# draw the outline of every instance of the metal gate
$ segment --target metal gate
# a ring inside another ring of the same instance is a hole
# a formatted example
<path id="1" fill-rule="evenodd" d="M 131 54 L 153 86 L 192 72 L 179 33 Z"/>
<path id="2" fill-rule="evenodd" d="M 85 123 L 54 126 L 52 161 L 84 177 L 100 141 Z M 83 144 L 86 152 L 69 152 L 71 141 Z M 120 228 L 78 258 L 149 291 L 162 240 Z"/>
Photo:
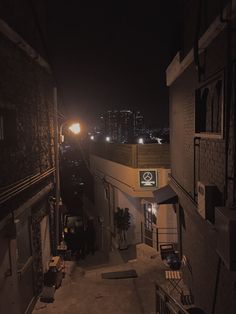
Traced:
<path id="1" fill-rule="evenodd" d="M 150 204 L 144 204 L 144 243 L 152 247 L 153 247 L 153 234 L 152 217 L 152 210 L 150 206 Z"/>

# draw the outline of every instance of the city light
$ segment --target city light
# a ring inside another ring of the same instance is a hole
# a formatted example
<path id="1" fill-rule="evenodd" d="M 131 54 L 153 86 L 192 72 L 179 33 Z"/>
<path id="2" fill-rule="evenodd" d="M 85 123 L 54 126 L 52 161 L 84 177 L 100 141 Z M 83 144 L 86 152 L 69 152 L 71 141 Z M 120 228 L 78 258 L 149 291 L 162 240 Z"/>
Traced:
<path id="1" fill-rule="evenodd" d="M 90 137 L 91 140 L 94 140 L 94 136 L 92 134 Z"/>
<path id="2" fill-rule="evenodd" d="M 79 123 L 75 123 L 73 124 L 69 127 L 70 131 L 71 131 L 75 134 L 79 134 L 81 130 L 80 125 Z"/>
<path id="3" fill-rule="evenodd" d="M 110 137 L 108 135 L 106 138 L 107 143 L 108 142 L 110 142 Z"/>
<path id="4" fill-rule="evenodd" d="M 144 139 L 143 138 L 139 138 L 138 140 L 138 144 L 144 144 Z"/>

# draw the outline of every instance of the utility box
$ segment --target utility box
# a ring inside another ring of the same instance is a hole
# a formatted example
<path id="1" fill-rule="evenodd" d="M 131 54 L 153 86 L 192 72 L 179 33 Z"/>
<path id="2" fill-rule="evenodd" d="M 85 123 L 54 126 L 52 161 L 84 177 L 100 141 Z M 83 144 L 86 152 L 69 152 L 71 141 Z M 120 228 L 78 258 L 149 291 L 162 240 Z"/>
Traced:
<path id="1" fill-rule="evenodd" d="M 236 210 L 232 210 L 228 208 L 224 207 L 216 207 L 215 216 L 215 226 L 217 230 L 217 242 L 216 251 L 223 261 L 228 270 L 232 271 L 236 271 L 236 244 L 235 246 L 236 240 Z"/>
<path id="2" fill-rule="evenodd" d="M 212 184 L 208 184 L 198 181 L 197 189 L 198 201 L 198 211 L 201 216 L 206 220 L 208 220 L 213 223 L 214 223 L 215 217 L 215 206 L 220 205 L 220 194 L 216 185 Z"/>

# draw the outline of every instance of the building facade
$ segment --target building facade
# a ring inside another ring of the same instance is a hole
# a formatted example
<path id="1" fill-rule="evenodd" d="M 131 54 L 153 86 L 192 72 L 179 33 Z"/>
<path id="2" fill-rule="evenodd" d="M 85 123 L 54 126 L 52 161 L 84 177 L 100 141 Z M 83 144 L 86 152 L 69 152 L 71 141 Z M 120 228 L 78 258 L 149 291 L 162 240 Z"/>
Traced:
<path id="1" fill-rule="evenodd" d="M 54 134 L 53 83 L 49 66 L 19 35 L 2 20 L 0 20 L 0 69 L 1 73 L 0 82 L 0 145 L 1 149 L 0 160 L 0 220 L 0 284 L 1 288 L 0 299 L 0 313 L 18 314 L 26 313 L 35 297 L 41 291 L 43 283 L 43 274 L 47 269 L 47 265 L 51 255 L 53 241 L 54 219 L 51 197 L 53 193 L 55 164 L 54 159 Z"/>
<path id="2" fill-rule="evenodd" d="M 175 211 L 172 204 L 159 204 L 153 193 L 159 188 L 166 185 L 168 181 L 169 167 L 169 148 L 168 144 L 164 145 L 152 144 L 143 145 L 129 144 L 97 143 L 93 143 L 90 155 L 90 168 L 94 177 L 94 204 L 95 208 L 94 215 L 95 221 L 98 221 L 98 247 L 104 251 L 109 252 L 113 246 L 117 246 L 118 241 L 117 232 L 114 222 L 114 215 L 118 208 L 128 208 L 131 218 L 130 228 L 128 229 L 127 238 L 128 245 L 134 245 L 140 243 L 145 243 L 158 251 L 160 244 L 167 243 L 177 243 L 177 219 Z"/>
<path id="3" fill-rule="evenodd" d="M 181 250 L 188 262 L 188 267 L 183 268 L 185 280 L 194 296 L 195 303 L 207 313 L 235 313 L 235 301 L 236 259 L 235 242 L 235 199 L 236 195 L 235 186 L 235 94 L 235 66 L 236 48 L 235 17 L 236 1 L 184 1 L 183 19 L 182 48 L 166 70 L 167 84 L 170 89 L 170 124 L 171 150 L 171 167 L 172 171 L 170 184 L 178 196 L 178 203 L 179 231 L 181 242 Z"/>

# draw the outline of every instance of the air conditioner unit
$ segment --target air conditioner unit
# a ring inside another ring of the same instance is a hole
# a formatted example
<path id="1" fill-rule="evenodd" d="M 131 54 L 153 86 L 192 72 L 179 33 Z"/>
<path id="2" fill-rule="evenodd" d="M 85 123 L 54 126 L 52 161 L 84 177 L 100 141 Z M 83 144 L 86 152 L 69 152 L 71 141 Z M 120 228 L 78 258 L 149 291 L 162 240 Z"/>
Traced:
<path id="1" fill-rule="evenodd" d="M 236 271 L 236 244 L 235 246 L 236 240 L 236 211 L 225 207 L 216 207 L 215 214 L 215 225 L 217 233 L 216 234 L 216 251 L 223 261 L 228 270 L 232 271 Z"/>
<path id="2" fill-rule="evenodd" d="M 198 181 L 197 189 L 198 203 L 198 211 L 199 213 L 204 219 L 208 220 L 213 223 L 214 221 L 214 216 L 215 209 L 213 208 L 217 205 L 220 205 L 220 200 L 219 202 L 220 197 L 218 189 L 216 185 L 212 184 L 206 184 L 202 182 Z"/>

